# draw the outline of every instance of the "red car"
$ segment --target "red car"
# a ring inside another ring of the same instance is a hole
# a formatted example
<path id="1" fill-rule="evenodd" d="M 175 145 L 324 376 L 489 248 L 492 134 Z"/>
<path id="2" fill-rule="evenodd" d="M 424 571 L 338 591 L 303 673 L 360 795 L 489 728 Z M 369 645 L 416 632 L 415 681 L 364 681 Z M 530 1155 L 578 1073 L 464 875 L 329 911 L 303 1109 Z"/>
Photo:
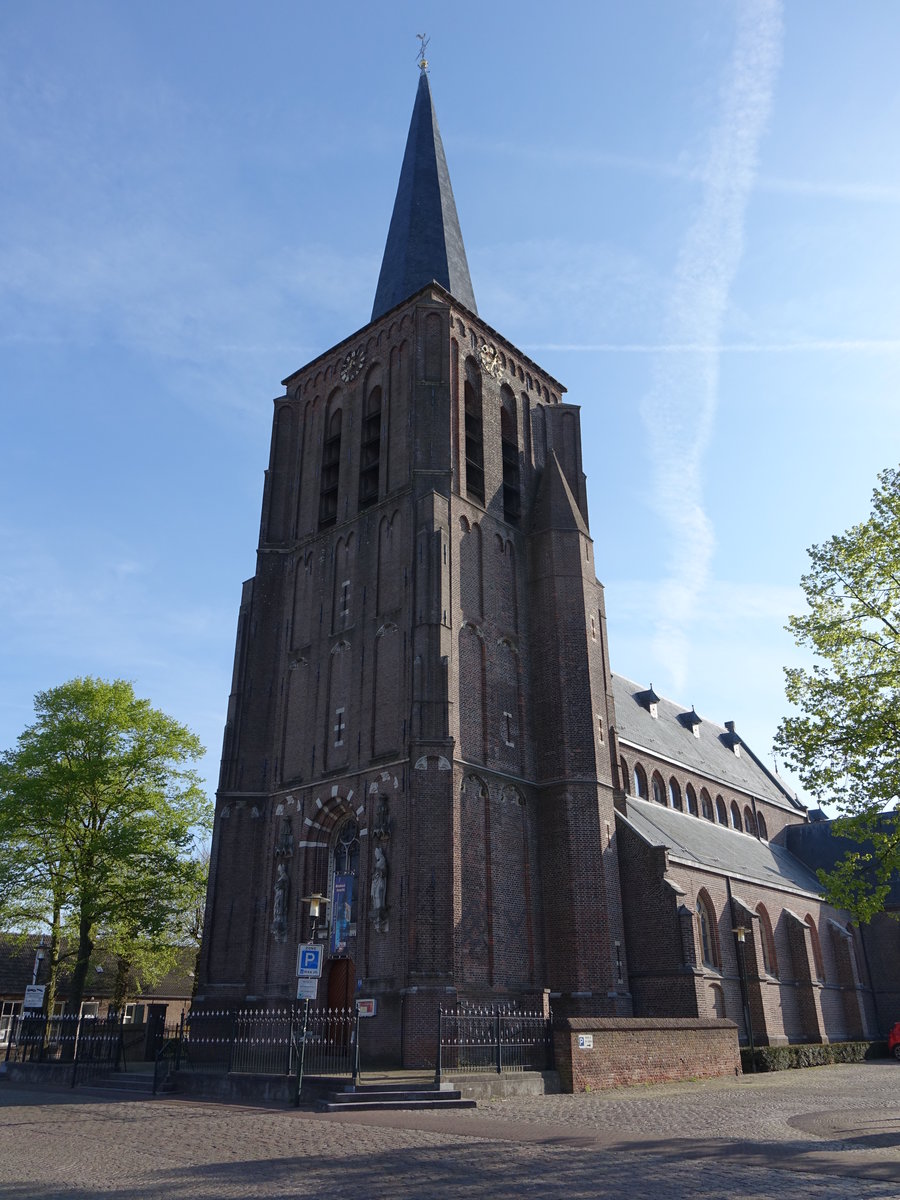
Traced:
<path id="1" fill-rule="evenodd" d="M 900 1061 L 900 1022 L 896 1022 L 890 1030 L 888 1037 L 888 1052 Z"/>

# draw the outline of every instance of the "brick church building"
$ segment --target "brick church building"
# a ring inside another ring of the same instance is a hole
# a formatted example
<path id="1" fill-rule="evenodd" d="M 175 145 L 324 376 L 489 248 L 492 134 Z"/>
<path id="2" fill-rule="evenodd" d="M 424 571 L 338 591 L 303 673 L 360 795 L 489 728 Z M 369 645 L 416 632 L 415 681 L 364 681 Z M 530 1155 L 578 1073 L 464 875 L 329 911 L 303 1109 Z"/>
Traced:
<path id="1" fill-rule="evenodd" d="M 314 936 L 326 950 L 318 1003 L 345 1006 L 361 995 L 378 1001 L 366 1038 L 385 1060 L 414 1066 L 434 1055 L 438 1005 L 460 1001 L 499 1002 L 572 1016 L 731 1016 L 745 1037 L 748 1013 L 757 1042 L 818 1041 L 873 1036 L 880 1022 L 863 952 L 847 916 L 822 903 L 814 872 L 785 849 L 785 829 L 808 821 L 805 808 L 747 747 L 732 724 L 721 727 L 610 670 L 604 590 L 596 578 L 577 406 L 565 401 L 565 387 L 479 317 L 427 76 L 422 70 L 370 323 L 292 374 L 276 402 L 255 576 L 243 585 L 216 814 L 197 1004 L 283 1004 L 295 997 L 297 944 Z M 325 896 L 325 915 L 313 926 L 307 897 Z"/>

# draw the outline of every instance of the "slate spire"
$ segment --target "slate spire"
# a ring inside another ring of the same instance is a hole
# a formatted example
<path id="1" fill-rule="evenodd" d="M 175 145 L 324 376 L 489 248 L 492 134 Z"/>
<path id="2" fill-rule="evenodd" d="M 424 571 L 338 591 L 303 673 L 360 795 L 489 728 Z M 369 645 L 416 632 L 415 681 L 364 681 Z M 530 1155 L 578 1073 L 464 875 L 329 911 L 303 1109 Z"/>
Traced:
<path id="1" fill-rule="evenodd" d="M 447 165 L 427 75 L 423 69 L 421 73 L 372 313 L 373 321 L 432 281 L 436 281 L 472 312 L 477 311 Z"/>

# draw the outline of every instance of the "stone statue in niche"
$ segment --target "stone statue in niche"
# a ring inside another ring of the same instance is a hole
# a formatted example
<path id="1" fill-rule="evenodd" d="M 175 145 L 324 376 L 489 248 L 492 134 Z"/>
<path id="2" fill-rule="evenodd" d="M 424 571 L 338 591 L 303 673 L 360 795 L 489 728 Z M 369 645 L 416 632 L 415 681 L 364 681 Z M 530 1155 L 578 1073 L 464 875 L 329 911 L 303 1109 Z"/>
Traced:
<path id="1" fill-rule="evenodd" d="M 380 793 L 376 805 L 373 835 L 376 840 L 386 841 L 390 839 L 392 824 L 389 813 L 389 803 L 387 795 Z"/>
<path id="2" fill-rule="evenodd" d="M 276 942 L 285 942 L 287 937 L 287 909 L 290 886 L 290 881 L 286 865 L 279 861 L 274 888 L 274 895 L 272 933 Z"/>
<path id="3" fill-rule="evenodd" d="M 290 819 L 286 817 L 282 818 L 280 831 L 275 846 L 275 853 L 276 857 L 288 857 L 292 856 L 294 847 L 294 839 Z"/>
<path id="4" fill-rule="evenodd" d="M 386 900 L 388 869 L 388 864 L 385 853 L 381 846 L 376 845 L 374 850 L 373 869 L 370 892 L 373 919 L 376 932 L 387 932 L 389 927 Z"/>

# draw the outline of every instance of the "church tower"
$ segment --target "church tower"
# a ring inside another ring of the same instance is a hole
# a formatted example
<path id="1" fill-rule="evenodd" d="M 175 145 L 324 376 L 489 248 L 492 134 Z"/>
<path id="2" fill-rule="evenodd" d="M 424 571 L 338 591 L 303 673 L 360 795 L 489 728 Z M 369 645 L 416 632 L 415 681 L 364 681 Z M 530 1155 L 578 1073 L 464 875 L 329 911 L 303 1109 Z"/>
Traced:
<path id="1" fill-rule="evenodd" d="M 420 79 L 370 323 L 289 376 L 275 406 L 255 577 L 244 584 L 216 810 L 198 1003 L 284 1003 L 294 996 L 297 944 L 313 935 L 304 896 L 325 895 L 327 916 L 314 932 L 326 949 L 318 1003 L 348 1005 L 356 994 L 377 998 L 377 1016 L 367 1024 L 367 1046 L 386 1061 L 413 1066 L 434 1060 L 438 1005 L 463 1000 L 552 1007 L 569 1015 L 630 1015 L 614 816 L 614 776 L 609 743 L 614 720 L 602 587 L 596 580 L 582 464 L 578 407 L 563 402 L 564 387 L 479 317 L 427 74 Z"/>

